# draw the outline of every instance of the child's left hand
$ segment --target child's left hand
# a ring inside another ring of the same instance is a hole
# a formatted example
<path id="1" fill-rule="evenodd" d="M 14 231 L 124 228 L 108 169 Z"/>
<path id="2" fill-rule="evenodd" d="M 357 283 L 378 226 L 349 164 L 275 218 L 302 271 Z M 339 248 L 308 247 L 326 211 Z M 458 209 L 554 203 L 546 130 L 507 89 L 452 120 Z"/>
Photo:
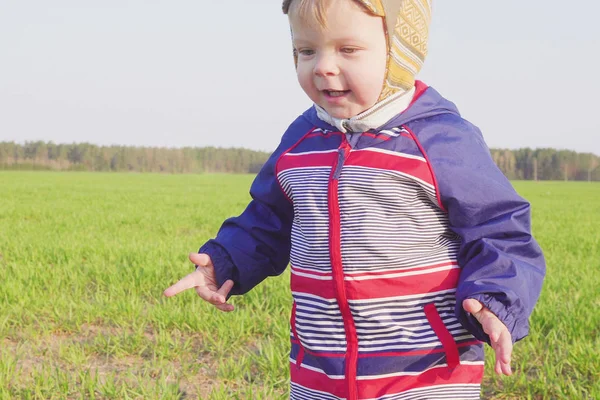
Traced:
<path id="1" fill-rule="evenodd" d="M 498 375 L 503 374 L 509 376 L 513 374 L 510 365 L 513 346 L 511 335 L 506 326 L 499 320 L 497 316 L 481 303 L 474 299 L 465 299 L 462 304 L 464 310 L 474 316 L 482 326 L 485 333 L 489 335 L 491 341 L 491 345 L 495 352 L 496 359 L 495 370 Z"/>

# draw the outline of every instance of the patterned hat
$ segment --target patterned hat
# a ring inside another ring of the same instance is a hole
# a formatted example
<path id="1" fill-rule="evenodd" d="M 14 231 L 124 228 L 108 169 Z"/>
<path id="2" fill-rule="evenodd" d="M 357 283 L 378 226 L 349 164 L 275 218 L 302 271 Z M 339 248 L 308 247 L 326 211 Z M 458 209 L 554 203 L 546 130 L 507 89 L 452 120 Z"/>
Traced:
<path id="1" fill-rule="evenodd" d="M 429 26 L 431 19 L 431 0 L 357 0 L 374 14 L 385 18 L 387 30 L 388 50 L 388 56 L 386 76 L 383 89 L 379 100 L 384 99 L 400 91 L 405 91 L 410 89 L 414 86 L 415 76 L 421 69 L 427 53 L 427 46 L 429 34 Z"/>

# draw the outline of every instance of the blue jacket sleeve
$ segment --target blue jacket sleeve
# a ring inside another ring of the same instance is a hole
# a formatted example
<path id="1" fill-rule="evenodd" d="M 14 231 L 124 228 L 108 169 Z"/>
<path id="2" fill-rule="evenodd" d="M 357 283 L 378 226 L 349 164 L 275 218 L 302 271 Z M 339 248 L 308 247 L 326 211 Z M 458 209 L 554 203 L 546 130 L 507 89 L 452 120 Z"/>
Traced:
<path id="1" fill-rule="evenodd" d="M 478 129 L 457 115 L 445 114 L 431 119 L 419 138 L 431 164 L 437 182 L 442 204 L 447 211 L 451 230 L 461 238 L 458 262 L 462 268 L 457 289 L 455 313 L 460 322 L 478 339 L 490 343 L 489 338 L 475 318 L 462 309 L 463 299 L 472 298 L 478 300 L 491 310 L 508 328 L 514 342 L 527 336 L 529 329 L 529 317 L 540 294 L 545 272 L 545 261 L 540 248 L 532 236 L 530 224 L 530 204 L 516 193 L 508 180 L 494 163 L 482 136 Z"/>
<path id="2" fill-rule="evenodd" d="M 279 146 L 264 165 L 252 184 L 250 191 L 252 200 L 240 216 L 228 219 L 223 224 L 216 237 L 202 246 L 198 252 L 210 255 L 214 266 L 218 285 L 220 286 L 228 279 L 234 280 L 234 286 L 229 295 L 239 295 L 247 292 L 267 277 L 281 274 L 288 265 L 291 242 L 291 229 L 293 218 L 293 206 L 279 185 L 276 175 L 276 164 L 281 154 L 295 143 L 298 130 L 293 124 L 284 135 Z"/>

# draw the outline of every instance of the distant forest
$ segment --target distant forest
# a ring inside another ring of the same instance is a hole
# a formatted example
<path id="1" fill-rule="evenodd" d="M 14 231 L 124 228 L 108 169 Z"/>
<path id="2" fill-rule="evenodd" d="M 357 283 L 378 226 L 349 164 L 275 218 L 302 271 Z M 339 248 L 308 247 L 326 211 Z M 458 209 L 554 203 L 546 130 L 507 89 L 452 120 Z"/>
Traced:
<path id="1" fill-rule="evenodd" d="M 71 144 L 55 144 L 51 142 L 38 141 L 21 144 L 10 142 L 0 142 L 0 169 L 11 170 L 32 170 L 128 172 L 185 173 L 257 173 L 268 157 L 268 153 L 239 148 L 216 148 L 212 147 L 196 148 L 164 148 L 121 146 L 99 146 L 87 143 Z M 495 162 L 509 179 L 528 180 L 559 180 L 600 181 L 600 157 L 593 154 L 547 148 L 539 149 L 524 148 L 516 150 L 502 149 L 490 149 Z"/>

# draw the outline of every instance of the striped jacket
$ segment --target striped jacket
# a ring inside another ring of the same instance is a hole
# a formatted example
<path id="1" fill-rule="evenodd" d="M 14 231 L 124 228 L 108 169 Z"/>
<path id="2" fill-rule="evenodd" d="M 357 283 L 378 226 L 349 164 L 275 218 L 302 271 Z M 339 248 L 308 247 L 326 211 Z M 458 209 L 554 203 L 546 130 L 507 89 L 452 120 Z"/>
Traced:
<path id="1" fill-rule="evenodd" d="M 230 278 L 236 282 L 232 294 L 243 294 L 269 276 L 280 274 L 290 263 L 293 304 L 291 315 L 291 399 L 342 399 L 478 399 L 484 364 L 483 341 L 490 341 L 479 324 L 460 307 L 464 298 L 476 298 L 489 308 L 506 324 L 515 342 L 528 334 L 528 318 L 540 293 L 545 267 L 541 250 L 530 234 L 530 206 L 515 191 L 494 163 L 478 129 L 460 117 L 454 105 L 418 81 L 416 97 L 410 107 L 377 131 L 345 135 L 318 119 L 312 107 L 290 125 L 279 146 L 258 175 L 250 190 L 253 199 L 242 215 L 225 221 L 217 236 L 199 249 L 212 257 L 219 284 Z"/>

